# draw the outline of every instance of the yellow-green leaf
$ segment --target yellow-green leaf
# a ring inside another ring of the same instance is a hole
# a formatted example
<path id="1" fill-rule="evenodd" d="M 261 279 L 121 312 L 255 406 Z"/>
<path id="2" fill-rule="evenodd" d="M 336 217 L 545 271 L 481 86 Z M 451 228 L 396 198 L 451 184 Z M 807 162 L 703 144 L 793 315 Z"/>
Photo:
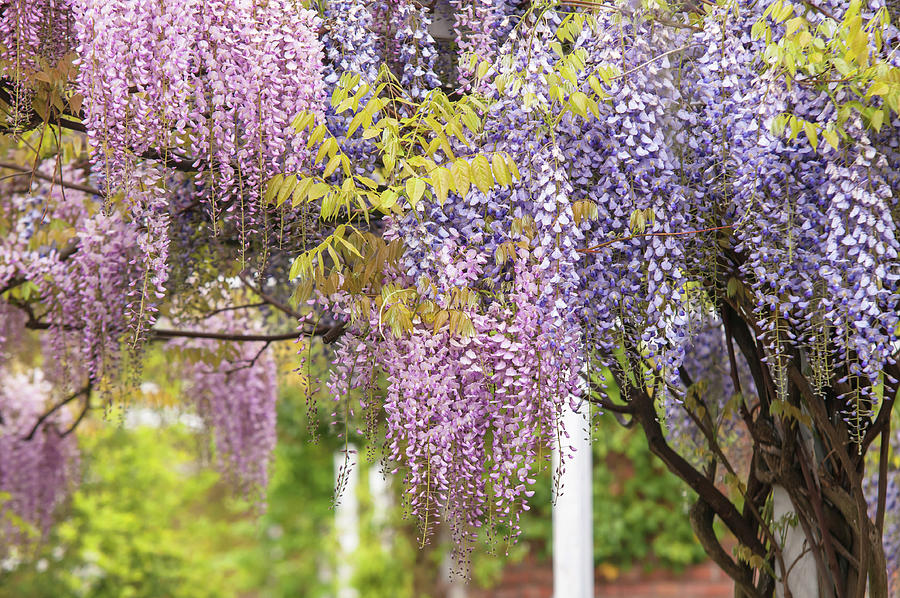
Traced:
<path id="1" fill-rule="evenodd" d="M 587 116 L 587 98 L 586 94 L 580 91 L 576 91 L 571 94 L 569 98 L 569 102 L 574 112 L 579 115 L 585 117 Z"/>
<path id="2" fill-rule="evenodd" d="M 336 154 L 332 157 L 326 165 L 323 176 L 327 178 L 333 173 L 340 164 L 340 156 Z"/>
<path id="3" fill-rule="evenodd" d="M 456 192 L 461 196 L 465 196 L 468 192 L 471 181 L 470 167 L 467 161 L 463 159 L 458 159 L 451 165 L 450 170 Z"/>
<path id="4" fill-rule="evenodd" d="M 442 207 L 446 200 L 450 189 L 453 183 L 451 174 L 449 170 L 443 167 L 437 167 L 432 174 L 432 184 L 439 202 Z"/>
<path id="5" fill-rule="evenodd" d="M 270 203 L 274 199 L 281 184 L 283 180 L 283 174 L 277 174 L 269 180 L 264 199 L 266 204 Z"/>
<path id="6" fill-rule="evenodd" d="M 425 182 L 418 178 L 411 178 L 406 181 L 405 186 L 409 202 L 414 208 L 421 199 L 424 193 L 426 186 Z"/>
<path id="7" fill-rule="evenodd" d="M 309 199 L 314 200 L 318 199 L 322 197 L 327 193 L 331 186 L 323 182 L 317 182 L 310 188 L 309 193 Z"/>
<path id="8" fill-rule="evenodd" d="M 876 131 L 880 131 L 883 124 L 884 118 L 884 111 L 880 109 L 874 110 L 870 118 L 871 125 Z"/>
<path id="9" fill-rule="evenodd" d="M 476 186 L 484 193 L 489 192 L 494 183 L 489 162 L 483 155 L 478 155 L 472 162 L 471 167 L 472 179 Z"/>
<path id="10" fill-rule="evenodd" d="M 492 154 L 491 163 L 495 180 L 502 186 L 508 186 L 511 182 L 511 175 L 507 166 L 506 162 L 501 154 L 497 153 Z"/>
<path id="11" fill-rule="evenodd" d="M 490 69 L 491 65 L 488 61 L 481 61 L 478 65 L 476 72 L 476 76 L 479 80 L 484 78 L 487 74 Z"/>
<path id="12" fill-rule="evenodd" d="M 513 179 L 518 179 L 522 178 L 515 162 L 509 155 L 505 156 L 509 170 Z"/>
<path id="13" fill-rule="evenodd" d="M 433 329 L 434 334 L 437 334 L 438 330 L 446 323 L 449 318 L 449 314 L 447 310 L 440 310 L 435 316 L 434 320 Z"/>
<path id="14" fill-rule="evenodd" d="M 805 120 L 804 125 L 804 131 L 813 149 L 817 148 L 818 141 L 817 134 L 817 130 L 815 124 Z"/>
<path id="15" fill-rule="evenodd" d="M 279 189 L 277 196 L 276 205 L 279 206 L 283 204 L 293 191 L 297 181 L 297 176 L 292 174 L 284 179 Z"/>
<path id="16" fill-rule="evenodd" d="M 380 196 L 380 203 L 378 207 L 382 210 L 386 211 L 393 207 L 396 203 L 398 198 L 398 194 L 394 190 L 390 189 L 385 189 Z"/>
<path id="17" fill-rule="evenodd" d="M 314 179 L 306 177 L 302 179 L 294 189 L 292 197 L 292 206 L 295 207 L 306 200 L 309 191 L 314 181 Z"/>

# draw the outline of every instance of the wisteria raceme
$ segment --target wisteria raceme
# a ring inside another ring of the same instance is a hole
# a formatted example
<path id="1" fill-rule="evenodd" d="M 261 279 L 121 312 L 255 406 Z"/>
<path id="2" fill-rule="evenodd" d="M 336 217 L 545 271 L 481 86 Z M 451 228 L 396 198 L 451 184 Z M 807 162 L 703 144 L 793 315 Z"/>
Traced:
<path id="1" fill-rule="evenodd" d="M 449 520 L 458 547 L 465 552 L 474 543 L 476 529 L 487 519 L 495 525 L 507 524 L 511 535 L 518 535 L 518 516 L 526 507 L 537 468 L 542 467 L 537 455 L 562 431 L 556 419 L 576 387 L 576 370 L 553 352 L 578 339 L 560 337 L 560 332 L 544 324 L 552 315 L 539 301 L 545 281 L 526 263 L 527 253 L 516 263 L 516 275 L 507 298 L 494 301 L 486 310 L 467 310 L 472 328 L 471 334 L 458 335 L 445 328 L 437 333 L 428 327 L 416 327 L 411 334 L 398 337 L 386 332 L 375 340 L 365 334 L 382 328 L 377 313 L 341 340 L 337 369 L 329 385 L 337 400 L 349 400 L 348 390 L 369 388 L 377 370 L 386 373 L 389 382 L 383 406 L 387 427 L 386 458 L 397 473 L 400 467 L 410 488 L 409 505 L 426 526 L 444 515 Z M 443 253 L 448 284 L 463 288 L 478 275 L 486 259 L 472 251 L 454 264 L 451 249 Z M 370 393 L 364 394 L 363 402 L 374 400 Z"/>
<path id="2" fill-rule="evenodd" d="M 3 368 L 0 372 L 0 416 L 0 494 L 9 494 L 8 499 L 0 502 L 0 540 L 0 555 L 11 546 L 25 544 L 42 538 L 49 530 L 55 512 L 66 499 L 76 480 L 79 468 L 79 453 L 76 437 L 67 433 L 72 421 L 62 409 L 38 425 L 38 419 L 48 407 L 53 389 L 38 370 L 29 374 L 14 374 Z M 16 524 L 10 513 L 15 515 L 38 532 L 35 537 L 29 529 Z"/>
<path id="3" fill-rule="evenodd" d="M 252 1 L 103 3 L 83 0 L 76 7 L 80 63 L 78 85 L 85 95 L 86 122 L 99 174 L 104 177 L 107 195 L 148 185 L 134 178 L 135 156 L 155 159 L 165 167 L 190 155 L 188 166 L 196 167 L 207 206 L 215 222 L 225 211 L 241 230 L 263 229 L 267 211 L 262 202 L 265 182 L 278 171 L 298 169 L 305 161 L 305 143 L 289 128 L 294 117 L 303 110 L 320 111 L 322 46 L 315 34 L 318 21 L 311 11 L 295 8 L 292 3 L 279 0 L 259 5 Z M 157 39 L 161 42 L 147 45 L 146 39 Z"/>
<path id="4" fill-rule="evenodd" d="M 120 345 L 129 327 L 126 315 L 133 283 L 140 278 L 138 232 L 136 224 L 125 220 L 119 212 L 104 213 L 99 202 L 84 191 L 68 189 L 44 181 L 34 185 L 29 195 L 12 194 L 10 206 L 17 215 L 0 248 L 0 271 L 8 271 L 8 278 L 18 277 L 33 285 L 37 294 L 47 300 L 46 324 L 51 332 L 49 344 L 55 357 L 46 366 L 51 369 L 59 368 L 59 381 L 68 378 L 79 384 L 84 373 L 95 381 L 107 376 L 118 377 Z M 47 244 L 47 237 L 41 234 L 41 222 L 51 220 L 70 226 L 74 235 L 67 245 Z M 73 183 L 83 183 L 83 175 L 78 169 L 66 167 L 62 172 Z"/>
<path id="5" fill-rule="evenodd" d="M 404 66 L 400 80 L 403 85 L 407 89 L 413 99 L 420 100 L 424 98 L 429 90 L 440 87 L 440 82 L 434 71 L 437 55 L 435 42 L 428 30 L 431 20 L 426 8 L 408 0 L 402 0 L 396 5 L 398 27 L 395 36 L 396 43 L 399 48 L 398 63 Z"/>
<path id="6" fill-rule="evenodd" d="M 251 497 L 264 509 L 270 462 L 276 439 L 276 430 L 277 368 L 273 357 L 264 344 L 252 343 L 229 346 L 220 341 L 179 339 L 170 343 L 181 348 L 200 349 L 208 352 L 206 359 L 183 363 L 180 370 L 186 385 L 185 392 L 210 431 L 215 446 L 216 464 L 247 496 Z M 214 319 L 225 330 L 245 330 L 254 328 L 251 324 L 231 316 L 232 312 L 224 312 Z"/>
<path id="7" fill-rule="evenodd" d="M 8 125 L 14 128 L 21 126 L 24 113 L 28 112 L 34 96 L 24 81 L 38 71 L 54 67 L 72 48 L 74 22 L 70 13 L 70 0 L 10 0 L 2 5 L 0 12 L 0 74 L 13 82 L 13 94 L 10 112 L 5 114 Z"/>
<path id="8" fill-rule="evenodd" d="M 170 212 L 164 189 L 155 183 L 132 193 L 129 214 L 132 225 L 137 231 L 136 250 L 138 254 L 135 258 L 138 272 L 130 282 L 129 299 L 126 318 L 129 331 L 133 332 L 132 345 L 135 346 L 145 339 L 148 330 L 155 322 L 159 304 L 164 299 L 169 272 L 168 264 L 169 244 Z M 155 177 L 162 175 L 150 171 L 142 177 L 144 183 L 151 183 Z"/>

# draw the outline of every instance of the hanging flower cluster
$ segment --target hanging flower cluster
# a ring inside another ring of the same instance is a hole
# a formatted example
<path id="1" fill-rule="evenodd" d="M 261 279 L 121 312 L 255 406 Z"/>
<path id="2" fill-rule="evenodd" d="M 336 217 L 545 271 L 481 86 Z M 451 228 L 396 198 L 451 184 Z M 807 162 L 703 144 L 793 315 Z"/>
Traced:
<path id="1" fill-rule="evenodd" d="M 70 51 L 73 38 L 73 23 L 69 0 L 12 0 L 4 3 L 0 16 L 0 75 L 13 83 L 13 94 L 10 113 L 6 115 L 6 125 L 16 129 L 22 124 L 23 115 L 31 110 L 31 103 L 34 97 L 32 90 L 24 83 L 25 79 L 45 69 L 55 66 Z"/>
<path id="2" fill-rule="evenodd" d="M 98 174 L 105 178 L 107 196 L 121 191 L 130 202 L 140 201 L 133 196 L 158 183 L 135 175 L 138 160 L 151 157 L 164 167 L 179 163 L 198 171 L 197 177 L 215 225 L 223 213 L 230 215 L 234 227 L 240 230 L 265 230 L 264 186 L 274 173 L 297 170 L 306 160 L 305 141 L 295 135 L 289 125 L 301 110 L 318 111 L 323 87 L 321 76 L 322 46 L 316 35 L 318 20 L 312 11 L 296 8 L 292 2 L 281 0 L 260 3 L 249 0 L 205 2 L 98 2 L 83 0 L 75 6 L 80 64 L 78 85 L 85 95 L 86 123 Z"/>
<path id="3" fill-rule="evenodd" d="M 126 313 L 135 300 L 134 281 L 140 279 L 139 250 L 139 232 L 136 221 L 126 221 L 119 212 L 104 213 L 96 200 L 83 191 L 68 189 L 43 181 L 34 186 L 29 196 L 10 195 L 8 215 L 13 224 L 3 241 L 0 251 L 0 270 L 8 273 L 7 279 L 19 277 L 34 287 L 36 295 L 45 299 L 47 312 L 41 316 L 51 332 L 48 342 L 54 358 L 47 367 L 58 371 L 60 381 L 80 383 L 85 375 L 95 381 L 118 374 L 122 342 L 130 328 Z M 40 224 L 54 220 L 71 232 L 71 239 L 65 246 L 48 236 Z M 67 167 L 63 173 L 74 184 L 84 183 L 83 175 L 78 169 Z"/>
<path id="4" fill-rule="evenodd" d="M 37 370 L 31 375 L 9 373 L 6 369 L 0 371 L 0 456 L 0 495 L 8 495 L 0 504 L 0 555 L 11 545 L 19 545 L 38 539 L 49 530 L 54 513 L 67 497 L 77 477 L 79 466 L 79 453 L 76 438 L 67 433 L 71 423 L 62 409 L 40 423 L 38 419 L 46 410 L 52 387 Z M 19 524 L 10 514 L 22 519 Z"/>
<path id="5" fill-rule="evenodd" d="M 337 356 L 338 367 L 328 386 L 337 399 L 349 401 L 352 389 L 363 389 L 362 410 L 373 409 L 376 376 L 383 371 L 389 381 L 383 405 L 387 436 L 384 456 L 395 474 L 401 468 L 409 489 L 409 507 L 422 519 L 427 536 L 429 522 L 444 518 L 450 522 L 457 545 L 464 550 L 474 541 L 474 531 L 485 521 L 508 526 L 507 534 L 518 535 L 518 514 L 526 509 L 536 468 L 545 465 L 538 461 L 539 454 L 561 431 L 556 424 L 558 414 L 577 387 L 573 364 L 561 349 L 578 343 L 576 331 L 566 338 L 546 320 L 557 314 L 541 304 L 543 281 L 541 273 L 528 265 L 529 255 L 525 251 L 514 267 L 515 277 L 508 292 L 489 301 L 488 307 L 471 303 L 456 311 L 450 302 L 436 298 L 437 306 L 453 314 L 444 319 L 460 318 L 462 333 L 453 330 L 453 322 L 437 328 L 416 325 L 409 334 L 397 336 L 384 328 L 378 313 L 343 338 Z M 450 257 L 460 251 L 449 242 L 441 260 L 449 279 L 441 281 L 462 288 L 482 275 L 486 257 L 473 250 L 463 251 L 459 260 Z M 404 310 L 400 301 L 387 309 Z"/>
<path id="6" fill-rule="evenodd" d="M 211 433 L 218 467 L 224 473 L 248 496 L 252 496 L 264 509 L 269 467 L 276 440 L 277 369 L 273 356 L 262 343 L 248 343 L 236 344 L 213 340 L 177 339 L 170 342 L 171 346 L 183 349 L 202 350 L 206 357 L 184 363 L 180 370 L 185 383 L 184 391 Z M 218 314 L 214 319 L 220 330 L 242 332 L 254 329 L 252 322 L 236 319 L 231 311 Z"/>

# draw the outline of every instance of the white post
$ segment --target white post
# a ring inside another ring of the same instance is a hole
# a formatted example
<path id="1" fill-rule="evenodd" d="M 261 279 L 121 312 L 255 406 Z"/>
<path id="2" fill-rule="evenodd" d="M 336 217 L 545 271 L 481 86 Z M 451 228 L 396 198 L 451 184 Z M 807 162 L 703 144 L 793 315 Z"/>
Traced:
<path id="1" fill-rule="evenodd" d="M 566 406 L 562 416 L 562 422 L 569 438 L 561 438 L 562 450 L 567 457 L 559 481 L 559 491 L 553 506 L 553 573 L 555 598 L 594 598 L 592 519 L 592 466 L 590 432 L 590 414 L 588 401 L 582 401 L 577 412 Z M 560 449 L 556 449 L 553 454 L 554 480 L 559 470 Z"/>
<path id="2" fill-rule="evenodd" d="M 452 541 L 448 526 L 446 524 L 441 526 L 440 532 L 441 544 L 448 547 L 443 557 L 441 567 L 441 576 L 440 585 L 444 598 L 467 598 L 468 593 L 466 579 L 456 568 L 457 563 L 454 561 L 452 548 L 450 545 Z"/>
<path id="3" fill-rule="evenodd" d="M 390 508 L 393 502 L 390 480 L 377 463 L 368 467 L 368 482 L 373 505 L 373 523 L 377 529 L 383 550 L 387 553 L 390 549 L 392 535 L 389 525 Z"/>
<path id="4" fill-rule="evenodd" d="M 820 598 L 816 561 L 808 545 L 808 541 L 799 523 L 793 523 L 792 519 L 796 517 L 795 510 L 788 493 L 784 487 L 775 484 L 773 488 L 773 520 L 785 525 L 781 538 L 783 562 L 789 573 L 783 574 L 780 563 L 775 564 L 780 581 L 776 586 L 776 598 L 783 598 L 787 594 L 786 589 L 790 589 L 790 595 L 794 598 Z"/>
<path id="5" fill-rule="evenodd" d="M 336 577 L 337 598 L 357 598 L 358 592 L 352 583 L 354 568 L 352 562 L 359 546 L 359 504 L 357 492 L 359 480 L 358 467 L 355 449 L 351 444 L 346 455 L 343 451 L 334 453 L 334 465 L 336 486 L 342 490 L 335 507 L 335 524 L 338 546 Z"/>

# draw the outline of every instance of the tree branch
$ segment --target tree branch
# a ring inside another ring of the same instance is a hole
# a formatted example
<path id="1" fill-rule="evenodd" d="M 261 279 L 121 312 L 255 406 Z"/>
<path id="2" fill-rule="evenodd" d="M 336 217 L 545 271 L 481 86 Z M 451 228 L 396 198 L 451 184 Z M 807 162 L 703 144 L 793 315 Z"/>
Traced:
<path id="1" fill-rule="evenodd" d="M 706 501 L 726 526 L 734 533 L 738 540 L 756 554 L 764 558 L 766 554 L 765 548 L 757 537 L 754 529 L 740 514 L 734 504 L 723 495 L 711 481 L 693 467 L 667 444 L 658 421 L 652 399 L 642 390 L 634 389 L 632 403 L 636 409 L 635 414 L 645 433 L 651 452 L 658 456 L 669 469 L 683 480 Z"/>
<path id="2" fill-rule="evenodd" d="M 881 444 L 879 454 L 879 464 L 877 498 L 877 507 L 875 524 L 880 536 L 883 534 L 886 502 L 887 484 L 887 472 L 889 460 L 890 446 L 890 418 L 888 418 L 885 427 L 881 434 Z"/>
<path id="3" fill-rule="evenodd" d="M 148 336 L 149 340 L 166 340 L 176 338 L 190 338 L 244 342 L 272 342 L 290 340 L 297 340 L 302 333 L 299 331 L 275 334 L 247 334 L 182 330 L 152 328 L 148 332 Z"/>
<path id="4" fill-rule="evenodd" d="M 32 440 L 37 431 L 45 421 L 60 409 L 73 401 L 83 394 L 89 394 L 92 388 L 92 383 L 89 381 L 86 385 L 58 403 L 38 418 L 28 435 L 24 436 L 24 440 L 28 441 Z M 77 421 L 80 421 L 80 417 Z"/>
<path id="5" fill-rule="evenodd" d="M 55 170 L 53 176 L 45 174 L 31 167 L 5 161 L 0 161 L 0 169 L 6 169 L 29 174 L 34 177 L 39 179 L 46 180 L 63 187 L 84 192 L 93 195 L 104 196 L 103 192 L 89 185 L 68 182 L 57 176 Z"/>
<path id="6" fill-rule="evenodd" d="M 244 274 L 240 274 L 239 279 L 252 291 L 261 298 L 264 302 L 269 304 L 286 314 L 298 320 L 302 320 L 304 316 L 286 304 L 282 302 L 262 291 L 261 287 L 256 287 L 246 278 Z"/>
<path id="7" fill-rule="evenodd" d="M 60 434 L 60 437 L 65 437 L 72 433 L 82 421 L 86 415 L 90 407 L 90 393 L 84 393 L 84 405 L 79 415 L 69 428 Z"/>
<path id="8" fill-rule="evenodd" d="M 691 526 L 705 552 L 727 575 L 731 577 L 746 597 L 761 597 L 752 584 L 752 571 L 734 561 L 723 548 L 717 538 L 713 527 L 714 511 L 701 496 L 690 508 L 689 515 Z"/>

